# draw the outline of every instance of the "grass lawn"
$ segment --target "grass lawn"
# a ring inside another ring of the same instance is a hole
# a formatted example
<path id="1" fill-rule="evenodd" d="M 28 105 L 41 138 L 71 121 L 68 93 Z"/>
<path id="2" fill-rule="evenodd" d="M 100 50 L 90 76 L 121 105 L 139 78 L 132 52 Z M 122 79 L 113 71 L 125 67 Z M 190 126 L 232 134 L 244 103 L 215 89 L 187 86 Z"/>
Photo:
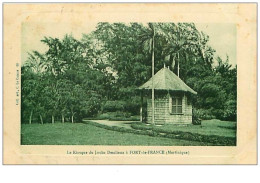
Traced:
<path id="1" fill-rule="evenodd" d="M 131 127 L 137 130 L 150 131 L 151 131 L 156 134 L 154 135 L 166 137 L 174 139 L 179 139 L 183 140 L 203 142 L 212 143 L 213 145 L 222 146 L 235 146 L 236 144 L 236 122 L 223 121 L 217 120 L 208 120 L 206 121 L 202 121 L 202 125 L 165 125 L 159 126 L 155 125 L 149 125 L 142 123 L 133 123 L 132 122 Z"/>
<path id="2" fill-rule="evenodd" d="M 203 120 L 201 124 L 202 125 L 193 125 L 183 126 L 171 125 L 155 126 L 154 128 L 163 130 L 168 131 L 178 131 L 187 132 L 196 133 L 204 135 L 214 135 L 228 137 L 236 137 L 236 122 L 224 121 L 222 121 L 215 119 L 211 120 Z M 142 124 L 140 125 L 146 126 L 148 126 L 144 124 Z"/>
<path id="3" fill-rule="evenodd" d="M 69 123 L 61 124 L 63 123 L 57 123 L 55 124 L 43 124 L 45 125 L 37 124 L 22 124 L 21 129 L 21 144 L 24 145 L 131 145 L 164 146 L 191 146 L 210 145 L 210 143 L 206 143 L 193 141 L 189 141 L 177 139 L 172 139 L 161 137 L 153 137 L 146 135 L 141 135 L 130 133 L 126 133 L 114 131 L 109 130 L 97 127 L 90 124 L 76 123 L 73 124 Z"/>

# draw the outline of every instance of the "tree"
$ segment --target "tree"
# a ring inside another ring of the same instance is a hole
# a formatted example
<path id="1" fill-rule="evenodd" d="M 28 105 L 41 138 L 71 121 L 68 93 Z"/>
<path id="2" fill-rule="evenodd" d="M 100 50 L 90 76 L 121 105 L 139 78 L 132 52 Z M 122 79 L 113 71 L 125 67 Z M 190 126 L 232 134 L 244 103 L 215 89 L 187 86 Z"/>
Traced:
<path id="1" fill-rule="evenodd" d="M 150 23 L 146 25 L 138 23 L 99 23 L 92 33 L 83 35 L 81 40 L 77 40 L 71 35 L 65 35 L 63 39 L 48 37 L 44 37 L 42 41 L 48 48 L 44 53 L 33 51 L 28 55 L 28 59 L 22 67 L 22 120 L 30 123 L 37 119 L 43 124 L 48 118 L 53 123 L 59 119 L 63 122 L 69 120 L 73 123 L 85 117 L 98 115 L 107 101 L 123 101 L 124 112 L 129 112 L 133 115 L 137 115 L 137 110 L 134 110 L 139 94 L 135 89 L 146 81 L 165 64 L 171 66 L 171 70 L 177 74 L 186 83 L 199 93 L 193 97 L 193 102 L 196 109 L 207 116 L 231 120 L 236 119 L 236 67 L 232 69 L 228 58 L 224 61 L 217 57 L 218 66 L 213 66 L 213 62 L 216 57 L 215 50 L 208 45 L 209 36 L 197 30 L 195 24 L 191 23 Z"/>
<path id="2" fill-rule="evenodd" d="M 37 76 L 32 72 L 31 68 L 27 65 L 28 66 L 23 66 L 21 69 L 22 73 L 21 80 L 22 99 L 22 108 L 24 109 L 22 114 L 22 118 L 23 120 L 27 116 L 29 116 L 28 123 L 31 124 L 34 111 L 36 105 L 35 100 L 37 97 L 35 87 L 37 84 Z"/>

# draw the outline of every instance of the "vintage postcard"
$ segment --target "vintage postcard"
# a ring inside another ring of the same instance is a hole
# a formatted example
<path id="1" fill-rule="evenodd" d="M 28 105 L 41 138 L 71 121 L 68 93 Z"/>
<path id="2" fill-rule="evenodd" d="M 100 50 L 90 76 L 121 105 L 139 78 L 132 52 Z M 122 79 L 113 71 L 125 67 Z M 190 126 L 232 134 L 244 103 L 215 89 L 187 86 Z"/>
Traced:
<path id="1" fill-rule="evenodd" d="M 123 4 L 53 3 L 23 4 L 5 3 L 3 11 L 3 54 L 4 101 L 3 108 L 3 142 L 4 164 L 257 164 L 257 77 L 257 41 L 256 37 L 257 23 L 257 3 L 238 4 L 234 3 L 191 3 Z"/>

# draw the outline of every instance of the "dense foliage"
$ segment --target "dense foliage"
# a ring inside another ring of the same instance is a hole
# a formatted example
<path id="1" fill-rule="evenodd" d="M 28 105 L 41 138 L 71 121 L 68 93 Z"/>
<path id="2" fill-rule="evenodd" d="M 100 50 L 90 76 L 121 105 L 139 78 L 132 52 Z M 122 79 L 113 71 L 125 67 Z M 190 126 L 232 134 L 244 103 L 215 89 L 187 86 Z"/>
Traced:
<path id="1" fill-rule="evenodd" d="M 151 77 L 151 62 L 152 52 L 155 56 L 155 72 L 162 68 L 165 63 L 173 72 L 177 73 L 179 67 L 180 78 L 199 94 L 193 97 L 194 113 L 198 117 L 206 119 L 213 118 L 232 120 L 236 120 L 236 85 L 237 71 L 236 67 L 232 68 L 227 57 L 224 61 L 216 55 L 215 50 L 208 45 L 209 37 L 202 32 L 198 31 L 193 23 L 150 23 L 146 25 L 135 23 L 126 24 L 122 23 L 99 23 L 92 33 L 83 35 L 81 40 L 74 39 L 72 35 L 67 35 L 62 39 L 46 37 L 41 42 L 49 47 L 43 54 L 33 50 L 29 55 L 27 60 L 22 67 L 22 123 L 42 122 L 71 121 L 79 121 L 84 117 L 94 117 L 103 113 L 121 111 L 135 115 L 139 114 L 140 97 L 137 88 Z M 154 49 L 152 49 L 152 40 L 154 40 Z M 212 65 L 217 62 L 217 66 Z"/>

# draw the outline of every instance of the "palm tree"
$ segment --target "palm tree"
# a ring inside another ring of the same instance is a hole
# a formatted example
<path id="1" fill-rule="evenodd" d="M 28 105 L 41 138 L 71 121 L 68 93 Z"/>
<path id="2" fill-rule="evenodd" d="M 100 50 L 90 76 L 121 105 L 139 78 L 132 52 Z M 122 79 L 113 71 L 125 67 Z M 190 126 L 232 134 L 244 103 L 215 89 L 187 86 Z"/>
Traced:
<path id="1" fill-rule="evenodd" d="M 177 62 L 177 74 L 179 77 L 180 60 L 180 56 L 182 53 L 187 47 L 188 46 L 186 38 L 183 36 L 182 35 L 182 30 L 181 30 L 179 25 L 174 23 L 164 23 L 160 24 L 160 26 L 161 31 L 160 32 L 167 43 L 164 47 L 164 52 L 168 54 L 170 56 L 170 60 L 172 68 L 173 70 L 174 68 L 176 60 Z"/>
<path id="2" fill-rule="evenodd" d="M 155 55 L 154 52 L 155 36 L 155 24 L 153 23 L 148 23 L 148 29 L 144 30 L 146 31 L 139 37 L 142 39 L 142 44 L 143 42 L 144 47 L 149 47 L 149 50 L 151 54 L 152 60 L 152 122 L 153 126 L 155 124 L 154 117 L 154 79 L 154 59 Z M 149 45 L 149 46 L 147 45 L 148 43 Z"/>
<path id="3" fill-rule="evenodd" d="M 170 61 L 172 66 L 174 67 L 175 65 L 175 61 L 177 61 L 177 74 L 179 77 L 180 62 L 182 57 L 184 59 L 187 53 L 191 53 L 197 57 L 197 56 L 201 58 L 204 62 L 204 63 L 210 67 L 211 67 L 212 61 L 212 56 L 214 52 L 214 50 L 210 47 L 205 44 L 208 42 L 209 37 L 202 32 L 199 32 L 196 27 L 194 23 L 180 23 L 176 24 L 172 23 L 163 23 L 161 24 L 160 25 L 160 33 L 163 34 L 163 38 L 166 40 L 167 44 L 165 44 L 164 49 L 165 53 L 166 53 L 171 56 L 170 57 Z"/>

